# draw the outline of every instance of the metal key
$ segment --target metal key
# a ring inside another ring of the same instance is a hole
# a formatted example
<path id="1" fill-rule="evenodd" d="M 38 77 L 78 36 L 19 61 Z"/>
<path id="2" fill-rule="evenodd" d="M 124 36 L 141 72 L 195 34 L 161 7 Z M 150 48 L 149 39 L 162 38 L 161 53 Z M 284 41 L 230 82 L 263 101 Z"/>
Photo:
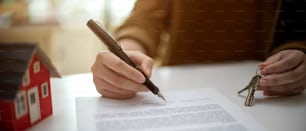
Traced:
<path id="1" fill-rule="evenodd" d="M 258 85 L 261 78 L 261 75 L 256 73 L 256 75 L 252 77 L 252 78 L 248 85 L 244 88 L 239 91 L 238 90 L 238 94 L 242 93 L 243 91 L 248 90 L 248 94 L 245 101 L 245 106 L 252 106 L 254 101 L 254 95 L 256 88 Z"/>

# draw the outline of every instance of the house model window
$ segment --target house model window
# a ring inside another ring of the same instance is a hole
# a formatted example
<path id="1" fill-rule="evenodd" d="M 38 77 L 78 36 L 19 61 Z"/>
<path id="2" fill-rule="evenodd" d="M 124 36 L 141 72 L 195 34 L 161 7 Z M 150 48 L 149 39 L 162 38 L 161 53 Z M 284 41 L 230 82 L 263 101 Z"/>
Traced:
<path id="1" fill-rule="evenodd" d="M 26 96 L 25 91 L 22 91 L 18 92 L 18 93 L 15 99 L 15 108 L 16 118 L 18 119 L 24 115 L 27 114 L 26 100 Z"/>
<path id="2" fill-rule="evenodd" d="M 42 97 L 45 98 L 49 95 L 48 90 L 48 84 L 49 83 L 45 82 L 41 85 L 41 89 Z"/>
<path id="3" fill-rule="evenodd" d="M 29 73 L 27 70 L 23 78 L 22 85 L 25 86 L 29 84 L 30 84 L 30 80 Z"/>
<path id="4" fill-rule="evenodd" d="M 39 73 L 40 71 L 40 62 L 39 61 L 35 61 L 33 65 L 33 69 L 34 73 Z"/>

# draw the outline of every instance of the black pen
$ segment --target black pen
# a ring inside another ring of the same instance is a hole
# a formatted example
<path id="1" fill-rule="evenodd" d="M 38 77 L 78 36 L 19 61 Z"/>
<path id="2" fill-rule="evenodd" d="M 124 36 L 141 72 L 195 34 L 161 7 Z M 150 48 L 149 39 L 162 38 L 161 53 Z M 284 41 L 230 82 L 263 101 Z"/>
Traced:
<path id="1" fill-rule="evenodd" d="M 91 19 L 87 22 L 87 25 L 95 34 L 108 48 L 109 50 L 124 61 L 128 64 L 133 67 L 139 71 L 143 74 L 145 78 L 145 82 L 143 84 L 154 94 L 166 101 L 166 100 L 162 94 L 161 93 L 158 87 L 153 84 L 152 82 L 138 66 L 133 63 L 122 49 L 112 37 L 104 30 L 103 29 L 101 25 L 98 24 L 100 23 L 95 21 Z"/>

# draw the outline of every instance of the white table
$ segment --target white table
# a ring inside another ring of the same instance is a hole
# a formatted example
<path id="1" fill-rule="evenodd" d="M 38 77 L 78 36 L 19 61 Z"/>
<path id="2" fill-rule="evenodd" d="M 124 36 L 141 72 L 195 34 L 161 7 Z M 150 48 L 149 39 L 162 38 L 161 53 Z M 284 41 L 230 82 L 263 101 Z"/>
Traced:
<path id="1" fill-rule="evenodd" d="M 161 91 L 170 90 L 178 90 L 184 88 L 204 88 L 208 87 L 215 88 L 227 97 L 232 102 L 242 108 L 245 112 L 253 117 L 261 124 L 270 130 L 275 131 L 287 131 L 291 130 L 298 131 L 306 131 L 306 93 L 296 96 L 277 98 L 265 98 L 260 94 L 262 93 L 257 91 L 255 105 L 252 107 L 246 107 L 243 105 L 244 101 L 244 97 L 237 95 L 237 91 L 246 85 L 254 74 L 256 70 L 258 62 L 254 61 L 245 61 L 246 62 L 202 65 L 195 65 L 171 67 L 164 67 L 156 69 L 153 74 L 152 79 L 153 82 L 160 87 Z M 61 79 L 51 79 L 53 106 L 53 115 L 47 118 L 28 130 L 38 131 L 42 130 L 46 131 L 50 130 L 51 131 L 60 130 L 73 131 L 77 130 L 76 117 L 75 98 L 81 96 L 100 96 L 95 90 L 92 80 L 92 73 L 87 73 L 83 74 L 78 74 L 65 76 Z"/>

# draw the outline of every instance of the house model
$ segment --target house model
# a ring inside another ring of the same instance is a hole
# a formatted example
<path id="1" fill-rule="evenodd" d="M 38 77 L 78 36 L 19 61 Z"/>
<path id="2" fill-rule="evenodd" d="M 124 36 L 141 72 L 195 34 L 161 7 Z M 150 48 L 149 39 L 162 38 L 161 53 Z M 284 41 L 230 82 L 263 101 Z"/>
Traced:
<path id="1" fill-rule="evenodd" d="M 55 68 L 51 63 L 50 59 L 45 54 L 36 44 L 0 44 L 0 130 L 23 130 L 37 123 L 48 116 L 52 115 L 52 104 L 51 95 L 50 80 L 50 76 L 60 77 L 59 73 L 57 72 Z"/>

